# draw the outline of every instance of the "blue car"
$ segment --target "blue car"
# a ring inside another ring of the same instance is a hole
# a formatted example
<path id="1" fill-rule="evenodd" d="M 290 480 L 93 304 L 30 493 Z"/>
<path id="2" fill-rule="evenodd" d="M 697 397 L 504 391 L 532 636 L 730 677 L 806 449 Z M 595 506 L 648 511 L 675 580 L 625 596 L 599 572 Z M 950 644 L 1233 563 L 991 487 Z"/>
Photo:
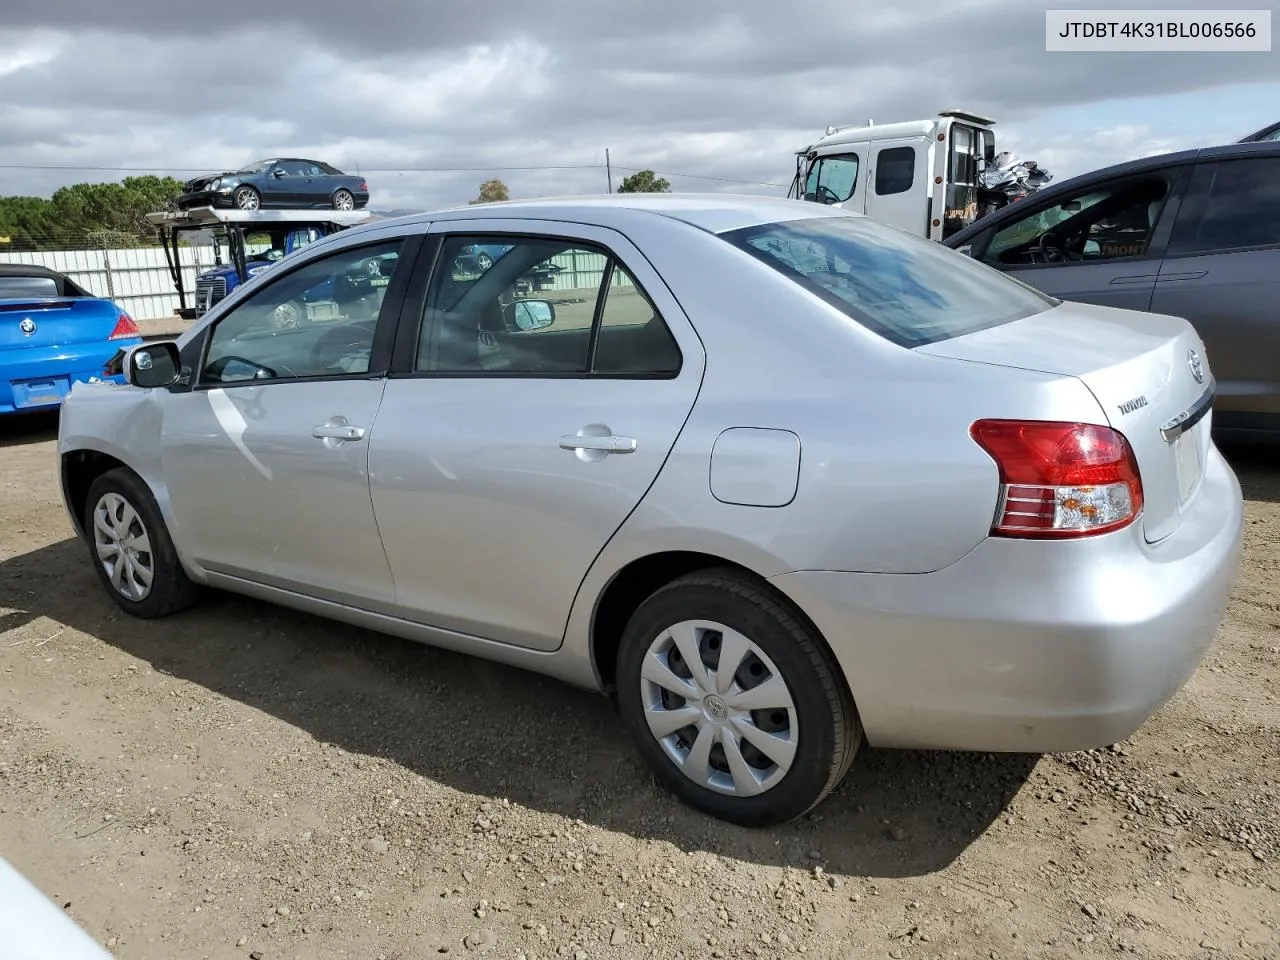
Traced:
<path id="1" fill-rule="evenodd" d="M 218 207 L 250 212 L 266 208 L 306 208 L 321 207 L 350 212 L 365 207 L 370 199 L 367 181 L 361 176 L 347 174 L 329 164 L 303 158 L 274 158 L 255 162 L 239 170 L 203 175 L 187 181 L 176 202 L 179 210 L 201 207 Z"/>
<path id="2" fill-rule="evenodd" d="M 97 380 L 123 382 L 121 375 L 105 373 L 106 364 L 121 350 L 144 342 L 135 321 L 113 301 L 92 295 L 59 272 L 40 266 L 21 264 L 0 264 L 0 416 L 57 409 L 74 382 Z"/>

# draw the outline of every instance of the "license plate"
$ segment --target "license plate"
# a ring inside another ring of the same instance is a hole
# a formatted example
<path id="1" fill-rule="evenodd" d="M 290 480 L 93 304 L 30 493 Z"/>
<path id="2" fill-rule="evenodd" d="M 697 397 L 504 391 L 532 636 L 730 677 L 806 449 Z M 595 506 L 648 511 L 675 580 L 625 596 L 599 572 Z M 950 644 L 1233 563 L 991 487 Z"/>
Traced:
<path id="1" fill-rule="evenodd" d="M 10 385 L 15 407 L 28 408 L 60 404 L 69 390 L 69 383 L 67 377 L 34 380 L 12 381 Z"/>
<path id="2" fill-rule="evenodd" d="M 1190 430 L 1179 434 L 1174 442 L 1176 466 L 1179 486 L 1179 500 L 1184 503 L 1194 491 L 1199 482 L 1202 470 L 1199 436 L 1199 426 Z"/>

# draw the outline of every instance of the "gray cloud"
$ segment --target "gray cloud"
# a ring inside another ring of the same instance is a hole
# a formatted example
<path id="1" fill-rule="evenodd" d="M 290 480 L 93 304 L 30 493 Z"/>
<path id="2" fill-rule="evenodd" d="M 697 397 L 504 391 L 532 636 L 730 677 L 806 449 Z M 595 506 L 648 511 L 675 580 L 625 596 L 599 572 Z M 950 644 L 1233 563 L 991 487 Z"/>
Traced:
<path id="1" fill-rule="evenodd" d="M 657 168 L 680 189 L 737 189 L 777 193 L 790 177 L 793 152 L 829 123 L 913 119 L 958 104 L 988 112 L 1010 133 L 1053 109 L 1114 98 L 1162 95 L 1274 78 L 1275 55 L 1049 55 L 1044 52 L 1044 10 L 1016 0 L 904 0 L 855 8 L 830 0 L 789 5 L 757 0 L 648 0 L 643 4 L 492 0 L 481 7 L 410 0 L 279 2 L 224 0 L 211 8 L 165 0 L 60 3 L 7 0 L 5 53 L 0 53 L 0 160 L 14 163 L 213 170 L 276 153 L 298 153 L 369 171 L 377 206 L 425 206 L 468 199 L 491 169 L 519 195 L 602 190 L 606 180 L 599 170 L 495 171 L 499 167 L 602 164 L 606 146 L 619 166 Z M 1176 131 L 1154 135 L 1139 123 L 1090 143 L 1055 142 L 1038 145 L 1065 164 L 1091 164 L 1082 151 L 1107 162 L 1177 141 Z M 119 176 L 109 170 L 7 170 L 5 192 L 46 193 L 62 183 Z M 392 167 L 472 167 L 484 170 L 426 173 L 384 171 Z M 680 172 L 754 182 L 748 185 L 680 179 Z"/>

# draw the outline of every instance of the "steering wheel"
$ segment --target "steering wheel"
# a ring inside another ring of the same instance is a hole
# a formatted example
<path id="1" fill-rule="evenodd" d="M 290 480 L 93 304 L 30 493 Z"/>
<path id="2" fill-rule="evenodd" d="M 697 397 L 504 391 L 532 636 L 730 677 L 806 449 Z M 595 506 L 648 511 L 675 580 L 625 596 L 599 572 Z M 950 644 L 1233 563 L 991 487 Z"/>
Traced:
<path id="1" fill-rule="evenodd" d="M 1047 263 L 1075 262 L 1083 260 L 1083 254 L 1073 252 L 1068 248 L 1066 240 L 1059 235 L 1054 229 L 1046 230 L 1040 237 L 1037 246 L 1038 251 Z"/>
<path id="2" fill-rule="evenodd" d="M 825 185 L 820 184 L 815 187 L 814 195 L 817 202 L 829 205 L 833 205 L 840 202 L 838 195 Z"/>

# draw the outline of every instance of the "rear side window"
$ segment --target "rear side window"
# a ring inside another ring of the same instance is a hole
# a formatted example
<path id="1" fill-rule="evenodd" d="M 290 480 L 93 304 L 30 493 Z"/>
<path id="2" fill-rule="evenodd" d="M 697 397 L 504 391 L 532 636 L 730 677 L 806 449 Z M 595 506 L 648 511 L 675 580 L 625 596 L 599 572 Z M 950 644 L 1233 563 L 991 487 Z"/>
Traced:
<path id="1" fill-rule="evenodd" d="M 941 341 L 1036 314 L 1057 305 L 1059 301 L 933 241 L 898 230 L 864 216 L 825 216 L 751 226 L 719 235 L 873 331 L 901 346 L 912 347 Z"/>
<path id="2" fill-rule="evenodd" d="M 875 180 L 875 191 L 878 196 L 890 195 L 909 191 L 913 185 L 915 166 L 915 148 L 907 146 L 887 149 L 880 152 L 876 161 Z"/>
<path id="3" fill-rule="evenodd" d="M 0 299 L 36 297 L 37 298 L 56 297 L 60 295 L 57 282 L 53 278 L 30 276 L 14 276 L 0 276 Z"/>
<path id="4" fill-rule="evenodd" d="M 1226 161 L 1198 166 L 1170 243 L 1171 253 L 1191 253 L 1280 244 L 1280 156 Z"/>

